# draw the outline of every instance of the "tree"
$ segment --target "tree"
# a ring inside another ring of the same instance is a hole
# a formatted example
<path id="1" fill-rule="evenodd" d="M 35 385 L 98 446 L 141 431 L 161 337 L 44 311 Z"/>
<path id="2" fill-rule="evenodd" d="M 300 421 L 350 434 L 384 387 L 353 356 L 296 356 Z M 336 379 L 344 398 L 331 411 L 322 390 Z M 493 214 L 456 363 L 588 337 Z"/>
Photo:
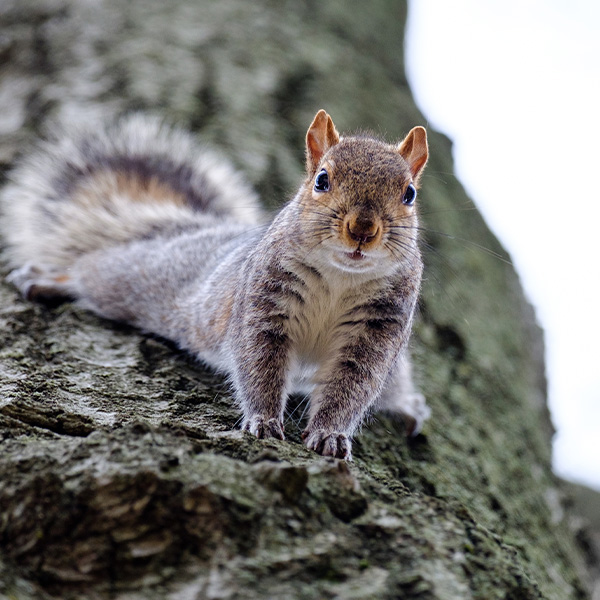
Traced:
<path id="1" fill-rule="evenodd" d="M 418 378 L 434 412 L 422 435 L 407 442 L 401 425 L 378 415 L 355 441 L 353 464 L 323 459 L 301 446 L 300 408 L 289 417 L 287 441 L 259 441 L 236 428 L 238 417 L 225 382 L 164 341 L 97 318 L 73 306 L 46 307 L 27 303 L 7 284 L 2 284 L 0 380 L 0 594 L 12 598 L 507 598 L 584 599 L 582 558 L 560 504 L 561 489 L 550 468 L 551 425 L 545 402 L 542 336 L 507 257 L 452 174 L 449 140 L 430 131 L 432 156 L 421 194 L 427 274 L 414 342 Z M 64 0 L 20 0 L 1 7 L 0 92 L 3 102 L 1 159 L 6 166 L 52 122 L 97 119 L 127 110 L 156 111 L 191 129 L 222 150 L 247 174 L 270 207 L 283 203 L 301 177 L 304 132 L 317 108 L 326 108 L 343 131 L 371 127 L 393 141 L 424 120 L 415 106 L 404 74 L 402 44 L 406 5 L 390 0 L 371 2 L 209 2 L 141 0 L 87 3 Z"/>

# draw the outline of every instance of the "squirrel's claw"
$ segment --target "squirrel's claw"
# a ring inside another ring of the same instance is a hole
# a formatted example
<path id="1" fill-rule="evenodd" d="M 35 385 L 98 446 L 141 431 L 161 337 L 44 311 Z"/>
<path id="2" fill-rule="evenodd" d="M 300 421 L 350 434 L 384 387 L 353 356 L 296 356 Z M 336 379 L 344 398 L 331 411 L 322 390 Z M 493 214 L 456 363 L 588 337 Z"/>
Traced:
<path id="1" fill-rule="evenodd" d="M 278 419 L 274 418 L 267 419 L 261 416 L 255 416 L 248 419 L 243 428 L 251 433 L 260 439 L 274 438 L 284 440 L 285 438 L 283 426 L 282 422 Z"/>
<path id="2" fill-rule="evenodd" d="M 69 298 L 74 296 L 74 292 L 70 283 L 70 279 L 68 275 L 58 271 L 54 268 L 28 263 L 22 267 L 14 270 L 5 279 L 14 285 L 27 300 L 52 300 L 62 298 Z"/>
<path id="3" fill-rule="evenodd" d="M 427 405 L 424 396 L 416 391 L 401 395 L 394 403 L 390 403 L 381 409 L 393 418 L 399 418 L 403 420 L 406 430 L 407 437 L 415 437 L 420 433 L 426 420 L 431 416 L 431 410 Z"/>
<path id="4" fill-rule="evenodd" d="M 351 439 L 344 433 L 320 429 L 313 431 L 306 429 L 302 435 L 305 445 L 309 448 L 324 456 L 330 456 L 351 461 L 352 457 L 351 451 L 352 445 Z"/>
<path id="5" fill-rule="evenodd" d="M 22 267 L 11 271 L 6 277 L 6 281 L 14 285 L 26 299 L 31 299 L 30 293 L 36 279 L 40 274 L 42 270 L 29 263 Z"/>

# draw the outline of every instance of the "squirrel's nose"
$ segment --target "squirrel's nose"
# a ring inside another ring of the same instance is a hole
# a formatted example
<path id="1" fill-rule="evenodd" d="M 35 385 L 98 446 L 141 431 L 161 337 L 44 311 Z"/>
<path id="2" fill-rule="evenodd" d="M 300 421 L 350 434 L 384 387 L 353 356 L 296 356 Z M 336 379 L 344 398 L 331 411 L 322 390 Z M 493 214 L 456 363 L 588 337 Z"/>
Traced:
<path id="1" fill-rule="evenodd" d="M 356 218 L 348 220 L 347 225 L 348 234 L 352 239 L 361 243 L 368 243 L 376 237 L 379 231 L 378 225 L 369 219 Z"/>

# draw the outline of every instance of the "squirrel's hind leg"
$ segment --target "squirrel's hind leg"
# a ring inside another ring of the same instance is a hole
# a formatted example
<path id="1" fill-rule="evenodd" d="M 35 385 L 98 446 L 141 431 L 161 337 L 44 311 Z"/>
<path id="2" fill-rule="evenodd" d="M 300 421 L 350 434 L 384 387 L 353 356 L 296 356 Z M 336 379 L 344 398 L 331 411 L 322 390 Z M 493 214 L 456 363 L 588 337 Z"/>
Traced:
<path id="1" fill-rule="evenodd" d="M 427 404 L 424 396 L 415 389 L 412 378 L 412 367 L 409 354 L 400 357 L 394 369 L 390 374 L 378 403 L 377 409 L 394 417 L 403 418 L 408 436 L 415 436 L 420 433 L 425 421 L 430 417 L 431 411 Z"/>
<path id="2" fill-rule="evenodd" d="M 68 274 L 65 270 L 54 266 L 44 265 L 38 265 L 31 263 L 27 263 L 22 267 L 11 272 L 6 279 L 16 287 L 26 299 L 44 302 L 53 302 L 71 299 L 75 299 L 77 295 L 74 287 Z"/>

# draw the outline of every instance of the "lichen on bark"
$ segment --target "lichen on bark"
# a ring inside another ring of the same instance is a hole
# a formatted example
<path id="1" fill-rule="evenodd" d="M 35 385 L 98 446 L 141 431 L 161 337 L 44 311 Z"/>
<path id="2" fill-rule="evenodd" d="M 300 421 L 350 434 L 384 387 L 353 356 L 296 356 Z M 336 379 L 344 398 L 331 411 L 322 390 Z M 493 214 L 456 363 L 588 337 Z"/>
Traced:
<path id="1" fill-rule="evenodd" d="M 73 306 L 46 307 L 25 302 L 4 282 L 0 286 L 0 598 L 268 598 L 573 599 L 586 597 L 579 550 L 560 507 L 546 502 L 560 488 L 550 469 L 551 426 L 546 408 L 541 335 L 508 259 L 453 176 L 449 140 L 430 131 L 432 156 L 419 198 L 425 228 L 426 276 L 413 346 L 419 382 L 434 412 L 420 437 L 406 441 L 402 425 L 377 415 L 356 439 L 353 464 L 326 460 L 305 449 L 300 440 L 302 406 L 286 420 L 287 441 L 259 441 L 238 430 L 239 417 L 225 381 L 167 342 L 100 319 Z M 4 108 L 0 156 L 4 170 L 52 121 L 100 118 L 131 109 L 158 112 L 195 131 L 226 154 L 246 173 L 270 207 L 282 204 L 300 182 L 304 132 L 317 108 L 326 108 L 342 131 L 371 128 L 393 141 L 424 120 L 413 102 L 404 74 L 402 44 L 406 7 L 403 2 L 288 2 L 113 0 L 91 3 L 62 0 L 9 0 L 0 7 L 0 95 Z"/>

